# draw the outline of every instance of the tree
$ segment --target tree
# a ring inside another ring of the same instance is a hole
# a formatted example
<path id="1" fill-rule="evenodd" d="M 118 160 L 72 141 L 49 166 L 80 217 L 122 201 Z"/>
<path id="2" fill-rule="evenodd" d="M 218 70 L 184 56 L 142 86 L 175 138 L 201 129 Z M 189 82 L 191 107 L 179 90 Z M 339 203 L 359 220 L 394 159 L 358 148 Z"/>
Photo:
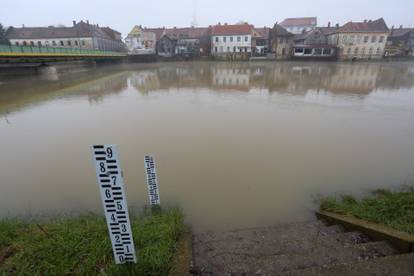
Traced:
<path id="1" fill-rule="evenodd" d="M 9 40 L 6 38 L 7 30 L 5 29 L 1 23 L 0 24 L 0 44 L 9 44 Z"/>

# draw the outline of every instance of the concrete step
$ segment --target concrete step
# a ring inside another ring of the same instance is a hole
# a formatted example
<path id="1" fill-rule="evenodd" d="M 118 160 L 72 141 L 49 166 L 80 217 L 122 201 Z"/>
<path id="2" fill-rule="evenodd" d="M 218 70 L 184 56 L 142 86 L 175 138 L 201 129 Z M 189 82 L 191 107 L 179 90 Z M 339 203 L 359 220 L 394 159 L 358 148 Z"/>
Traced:
<path id="1" fill-rule="evenodd" d="M 325 226 L 321 221 L 311 221 L 313 222 L 294 223 L 285 225 L 268 227 L 247 229 L 224 232 L 199 234 L 194 236 L 194 242 L 198 242 L 203 243 L 207 242 L 234 241 L 240 241 L 245 240 L 255 242 L 260 242 L 272 240 L 291 240 L 292 238 L 303 237 L 311 237 L 324 236 L 343 232 L 343 228 L 337 225 L 331 226 Z"/>
<path id="2" fill-rule="evenodd" d="M 362 275 L 371 276 L 379 276 L 383 275 L 392 276 L 410 276 L 414 275 L 414 252 L 409 254 L 395 255 L 372 259 L 370 260 L 343 264 L 312 268 L 301 270 L 297 270 L 284 273 L 281 275 L 288 276 L 310 276 L 323 275 L 329 276 L 333 275 L 346 276 L 357 276 Z"/>
<path id="3" fill-rule="evenodd" d="M 339 247 L 332 247 L 318 246 L 312 251 L 283 254 L 283 252 L 275 252 L 272 254 L 265 254 L 253 250 L 245 251 L 233 251 L 223 248 L 220 250 L 206 251 L 197 256 L 201 252 L 195 253 L 195 264 L 197 269 L 214 275 L 276 275 L 280 273 L 295 270 L 317 267 L 336 264 L 347 263 L 371 259 L 395 254 L 397 252 L 385 242 L 370 242 L 365 243 L 346 245 Z"/>
<path id="4" fill-rule="evenodd" d="M 319 248 L 337 248 L 350 245 L 367 242 L 370 240 L 365 236 L 358 232 L 347 232 L 343 233 L 334 233 L 327 235 L 318 234 L 312 235 L 293 236 L 291 235 L 287 237 L 251 236 L 244 235 L 243 238 L 233 236 L 226 239 L 206 239 L 194 238 L 193 243 L 193 248 L 196 257 L 214 254 L 217 252 L 228 251 L 239 254 L 245 254 L 254 252 L 254 254 L 263 255 L 302 254 L 306 252 L 312 252 Z"/>

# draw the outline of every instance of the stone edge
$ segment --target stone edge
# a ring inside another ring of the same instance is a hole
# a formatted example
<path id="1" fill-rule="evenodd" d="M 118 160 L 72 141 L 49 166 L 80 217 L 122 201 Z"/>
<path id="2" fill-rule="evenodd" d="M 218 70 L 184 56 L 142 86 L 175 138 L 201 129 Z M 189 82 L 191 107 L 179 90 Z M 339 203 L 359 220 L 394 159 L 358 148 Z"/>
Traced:
<path id="1" fill-rule="evenodd" d="M 390 227 L 374 223 L 363 220 L 350 215 L 345 215 L 324 211 L 316 211 L 315 214 L 318 219 L 323 219 L 329 224 L 338 224 L 344 227 L 348 231 L 358 231 L 368 236 L 373 240 L 380 241 L 384 240 L 387 241 L 395 247 L 399 252 L 404 253 L 414 252 L 414 235 L 405 233 L 391 228 Z"/>

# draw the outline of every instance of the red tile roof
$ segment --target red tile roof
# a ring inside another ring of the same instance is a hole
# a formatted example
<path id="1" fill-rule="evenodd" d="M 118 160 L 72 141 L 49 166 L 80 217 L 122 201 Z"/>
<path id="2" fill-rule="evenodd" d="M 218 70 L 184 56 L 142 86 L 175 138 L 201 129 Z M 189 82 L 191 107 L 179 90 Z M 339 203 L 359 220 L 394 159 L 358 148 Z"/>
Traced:
<path id="1" fill-rule="evenodd" d="M 264 27 L 262 28 L 256 28 L 252 29 L 254 30 L 254 37 L 267 39 L 268 37 L 269 39 L 269 34 L 271 29 L 268 27 Z"/>
<path id="2" fill-rule="evenodd" d="M 280 25 L 284 27 L 295 26 L 303 26 L 312 25 L 316 26 L 317 24 L 317 18 L 315 17 L 303 17 L 299 18 L 287 18 L 280 23 Z"/>
<path id="3" fill-rule="evenodd" d="M 344 25 L 338 29 L 338 32 L 374 32 L 385 33 L 389 32 L 389 30 L 383 18 L 380 18 L 380 19 L 372 21 L 356 22 L 349 22 Z"/>
<path id="4" fill-rule="evenodd" d="M 201 38 L 209 35 L 210 29 L 211 28 L 205 27 L 191 27 L 187 28 L 173 28 L 165 29 L 164 35 L 167 35 L 176 38 L 181 38 L 179 37 L 186 38 Z"/>
<path id="5" fill-rule="evenodd" d="M 224 24 L 225 25 L 216 25 L 212 27 L 212 35 L 219 35 L 217 36 L 224 35 L 245 35 L 252 34 L 252 26 L 248 24 L 246 24 L 228 25 Z"/>

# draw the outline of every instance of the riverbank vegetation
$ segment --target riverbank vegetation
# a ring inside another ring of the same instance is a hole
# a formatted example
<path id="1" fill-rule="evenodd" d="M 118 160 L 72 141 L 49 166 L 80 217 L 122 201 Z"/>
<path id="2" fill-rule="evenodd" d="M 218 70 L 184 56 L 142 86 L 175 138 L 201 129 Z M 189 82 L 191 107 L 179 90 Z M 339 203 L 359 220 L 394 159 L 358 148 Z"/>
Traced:
<path id="1" fill-rule="evenodd" d="M 80 275 L 94 275 L 98 274 L 113 275 L 166 275 L 170 269 L 170 265 L 176 250 L 177 242 L 184 229 L 182 213 L 177 208 L 138 216 L 131 216 L 132 231 L 137 253 L 138 264 L 122 265 L 115 265 L 111 245 L 105 220 L 103 217 L 95 215 L 86 215 L 74 218 L 63 218 L 55 219 L 47 223 L 30 223 L 17 219 L 7 219 L 0 221 L 0 275 L 65 275 L 69 274 Z"/>
<path id="2" fill-rule="evenodd" d="M 352 215 L 358 218 L 367 220 L 372 222 L 389 226 L 397 230 L 409 233 L 414 235 L 414 187 L 410 187 L 400 191 L 394 191 L 383 189 L 374 190 L 370 196 L 357 200 L 352 196 L 346 195 L 339 198 L 331 197 L 322 199 L 320 203 L 320 209 L 324 211 L 328 211 L 336 213 Z"/>

